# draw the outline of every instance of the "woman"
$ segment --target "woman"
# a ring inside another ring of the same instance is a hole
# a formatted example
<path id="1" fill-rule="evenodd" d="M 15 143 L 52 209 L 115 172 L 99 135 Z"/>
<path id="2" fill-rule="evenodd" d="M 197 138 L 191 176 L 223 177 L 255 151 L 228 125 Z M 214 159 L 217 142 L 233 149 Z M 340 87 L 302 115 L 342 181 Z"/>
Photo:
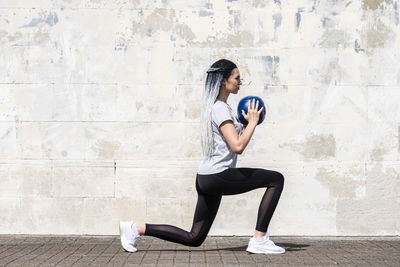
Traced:
<path id="1" fill-rule="evenodd" d="M 242 125 L 227 102 L 230 93 L 237 94 L 241 84 L 240 74 L 236 65 L 229 60 L 221 59 L 214 63 L 208 70 L 203 97 L 203 111 L 201 117 L 203 160 L 200 165 L 196 178 L 196 187 L 198 198 L 192 228 L 189 232 L 171 225 L 157 224 L 134 224 L 133 221 L 121 222 L 120 227 L 121 244 L 126 251 L 133 252 L 137 250 L 134 245 L 141 235 L 151 236 L 188 246 L 199 246 L 204 242 L 216 215 L 223 195 L 231 195 L 243 193 L 255 189 L 265 187 L 267 188 L 260 203 L 254 236 L 250 240 L 246 251 L 253 253 L 285 253 L 284 249 L 274 244 L 269 238 L 267 231 L 269 223 L 280 198 L 284 183 L 284 176 L 279 172 L 257 168 L 236 168 L 237 154 L 242 154 L 255 130 L 262 108 L 258 111 L 258 101 L 248 102 L 248 113 L 242 112 L 244 117 L 249 123 L 242 131 Z"/>

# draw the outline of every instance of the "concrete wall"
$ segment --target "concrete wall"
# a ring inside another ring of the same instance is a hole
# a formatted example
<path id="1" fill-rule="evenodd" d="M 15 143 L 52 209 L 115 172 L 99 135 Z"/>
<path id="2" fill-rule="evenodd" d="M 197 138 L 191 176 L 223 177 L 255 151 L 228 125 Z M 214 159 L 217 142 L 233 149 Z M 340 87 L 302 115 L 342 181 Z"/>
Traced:
<path id="1" fill-rule="evenodd" d="M 286 177 L 285 188 L 270 226 L 272 235 L 400 235 L 400 47 L 399 0 L 361 1 L 256 1 L 199 1 L 57 0 L 1 0 L 0 9 L 0 234 L 118 234 L 118 221 L 131 219 L 140 222 L 172 224 L 190 230 L 197 197 L 194 184 L 196 172 L 201 160 L 199 117 L 206 68 L 219 58 L 229 58 L 237 63 L 246 84 L 238 94 L 229 96 L 228 103 L 235 109 L 240 98 L 249 95 L 259 95 L 268 104 L 266 120 L 257 128 L 248 147 L 239 158 L 237 167 L 258 167 L 281 171 Z M 258 189 L 244 194 L 224 197 L 210 235 L 251 235 L 254 230 L 259 202 L 265 189 Z"/>

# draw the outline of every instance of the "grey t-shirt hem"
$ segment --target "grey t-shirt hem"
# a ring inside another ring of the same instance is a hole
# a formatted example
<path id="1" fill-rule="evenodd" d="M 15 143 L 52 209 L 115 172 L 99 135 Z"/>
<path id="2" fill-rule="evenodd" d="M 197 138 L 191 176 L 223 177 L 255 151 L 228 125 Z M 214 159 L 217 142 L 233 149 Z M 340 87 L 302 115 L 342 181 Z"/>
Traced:
<path id="1" fill-rule="evenodd" d="M 196 172 L 200 175 L 205 175 L 216 174 L 224 171 L 230 168 L 233 168 L 231 167 L 223 167 L 225 168 L 217 169 L 207 172 L 202 172 L 200 171 Z"/>

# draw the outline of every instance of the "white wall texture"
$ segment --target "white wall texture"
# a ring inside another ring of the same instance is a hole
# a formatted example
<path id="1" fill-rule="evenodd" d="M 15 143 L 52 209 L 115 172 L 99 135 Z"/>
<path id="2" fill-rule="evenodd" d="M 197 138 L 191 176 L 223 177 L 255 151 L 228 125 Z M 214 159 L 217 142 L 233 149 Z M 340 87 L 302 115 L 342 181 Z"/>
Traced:
<path id="1" fill-rule="evenodd" d="M 260 96 L 268 106 L 266 119 L 256 130 L 245 152 L 239 156 L 237 167 L 257 167 L 279 171 L 285 175 L 285 187 L 270 225 L 271 235 L 400 235 L 400 33 L 398 0 L 330 1 L 310 0 L 238 1 L 130 0 L 1 0 L 0 8 L 0 234 L 118 234 L 118 221 L 132 219 L 136 222 L 172 224 L 190 231 L 197 196 L 194 183 L 201 156 L 199 117 L 206 69 L 219 58 L 227 58 L 236 62 L 247 85 L 227 100 L 235 110 L 239 99 L 250 94 Z M 258 189 L 244 194 L 223 197 L 219 212 L 211 229 L 210 235 L 251 235 L 254 231 L 259 202 L 265 189 Z"/>

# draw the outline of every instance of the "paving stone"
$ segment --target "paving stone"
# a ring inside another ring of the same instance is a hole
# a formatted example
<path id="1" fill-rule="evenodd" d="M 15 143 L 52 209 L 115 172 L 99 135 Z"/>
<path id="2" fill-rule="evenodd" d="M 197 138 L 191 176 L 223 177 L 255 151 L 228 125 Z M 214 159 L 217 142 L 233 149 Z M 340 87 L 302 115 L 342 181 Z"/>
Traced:
<path id="1" fill-rule="evenodd" d="M 85 236 L 17 236 L 10 235 L 0 236 L 0 266 L 159 266 L 264 266 L 381 266 L 399 266 L 400 256 L 400 237 L 347 238 L 317 237 L 277 237 L 273 239 L 275 243 L 282 246 L 286 249 L 286 253 L 277 255 L 267 254 L 252 254 L 245 251 L 249 237 L 210 237 L 199 247 L 189 247 L 145 236 L 136 245 L 138 250 L 135 254 L 126 252 L 120 247 L 119 237 Z"/>

